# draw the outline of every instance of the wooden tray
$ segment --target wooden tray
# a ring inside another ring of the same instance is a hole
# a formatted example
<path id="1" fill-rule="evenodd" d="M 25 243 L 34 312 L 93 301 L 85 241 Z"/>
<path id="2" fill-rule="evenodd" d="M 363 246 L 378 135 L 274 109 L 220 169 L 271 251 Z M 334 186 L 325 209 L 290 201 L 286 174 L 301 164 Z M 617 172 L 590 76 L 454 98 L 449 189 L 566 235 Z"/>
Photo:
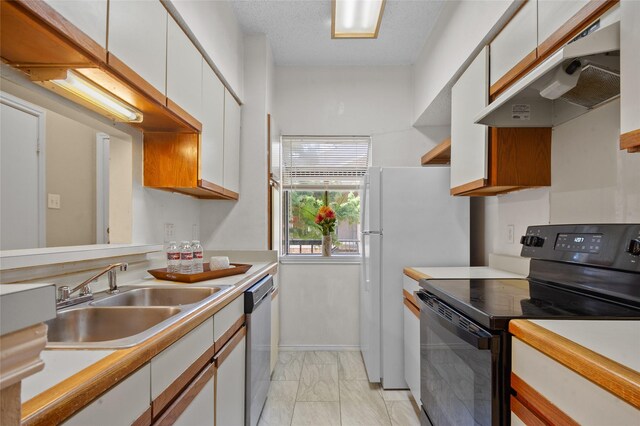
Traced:
<path id="1" fill-rule="evenodd" d="M 246 273 L 252 266 L 251 264 L 230 263 L 231 267 L 227 269 L 220 269 L 211 271 L 209 267 L 209 263 L 204 263 L 203 266 L 204 271 L 201 273 L 186 274 L 176 273 L 168 273 L 166 268 L 147 270 L 151 275 L 158 279 L 184 283 L 192 283 Z"/>

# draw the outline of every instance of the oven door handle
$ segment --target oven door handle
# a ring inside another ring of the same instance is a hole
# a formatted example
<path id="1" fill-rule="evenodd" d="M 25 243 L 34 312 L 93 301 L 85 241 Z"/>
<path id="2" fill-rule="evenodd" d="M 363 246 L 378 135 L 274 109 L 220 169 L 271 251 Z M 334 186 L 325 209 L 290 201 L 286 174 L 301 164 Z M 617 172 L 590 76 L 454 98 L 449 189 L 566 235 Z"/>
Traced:
<path id="1" fill-rule="evenodd" d="M 436 320 L 443 327 L 469 344 L 480 350 L 498 350 L 497 344 L 500 336 L 492 335 L 478 327 L 477 332 L 472 331 L 468 327 L 464 327 L 456 324 L 428 304 L 427 302 L 433 299 L 437 301 L 436 303 L 440 304 L 436 297 L 420 291 L 416 293 L 421 305 L 421 311 L 428 315 L 430 319 Z M 448 308 L 454 315 L 459 316 L 459 314 Z"/>

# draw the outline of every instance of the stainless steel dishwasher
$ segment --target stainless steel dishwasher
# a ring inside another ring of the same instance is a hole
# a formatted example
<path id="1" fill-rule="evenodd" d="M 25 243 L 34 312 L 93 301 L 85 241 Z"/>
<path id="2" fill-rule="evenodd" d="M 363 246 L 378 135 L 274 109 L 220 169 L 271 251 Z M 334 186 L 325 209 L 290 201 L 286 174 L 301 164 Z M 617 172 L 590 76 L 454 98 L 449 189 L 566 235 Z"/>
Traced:
<path id="1" fill-rule="evenodd" d="M 244 293 L 246 321 L 247 325 L 246 379 L 245 422 L 247 426 L 256 426 L 266 400 L 270 384 L 271 329 L 271 295 L 273 287 L 273 279 L 271 275 L 267 275 Z"/>

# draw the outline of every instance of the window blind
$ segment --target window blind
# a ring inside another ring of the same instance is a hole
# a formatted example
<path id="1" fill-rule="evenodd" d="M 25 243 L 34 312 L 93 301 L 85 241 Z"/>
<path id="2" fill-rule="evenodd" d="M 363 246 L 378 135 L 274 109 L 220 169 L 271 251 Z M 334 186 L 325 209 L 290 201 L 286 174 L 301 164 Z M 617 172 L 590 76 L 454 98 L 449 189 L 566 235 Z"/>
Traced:
<path id="1" fill-rule="evenodd" d="M 309 189 L 321 190 L 329 188 L 337 189 L 341 188 L 348 189 L 359 187 L 369 165 L 371 138 L 367 136 L 334 137 L 282 136 L 282 182 L 285 189 Z"/>

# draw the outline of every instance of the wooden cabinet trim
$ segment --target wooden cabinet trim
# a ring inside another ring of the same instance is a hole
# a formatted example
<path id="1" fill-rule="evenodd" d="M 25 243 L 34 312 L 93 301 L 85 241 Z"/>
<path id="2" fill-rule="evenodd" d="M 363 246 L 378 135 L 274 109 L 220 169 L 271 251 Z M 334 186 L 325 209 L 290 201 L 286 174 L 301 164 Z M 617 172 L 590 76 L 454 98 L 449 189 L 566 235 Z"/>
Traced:
<path id="1" fill-rule="evenodd" d="M 635 407 L 640 409 L 640 373 L 616 362 L 538 325 L 526 320 L 518 320 L 509 322 L 509 332 L 524 342 L 568 368 Z"/>
<path id="2" fill-rule="evenodd" d="M 541 63 L 582 31 L 597 18 L 620 1 L 618 0 L 591 0 L 563 25 L 544 41 L 540 43 L 534 51 L 530 53 L 492 85 L 490 89 L 490 98 L 493 100 L 519 79 Z"/>
<path id="3" fill-rule="evenodd" d="M 132 424 L 132 426 L 147 426 L 151 425 L 152 421 L 152 409 L 150 405 Z"/>
<path id="4" fill-rule="evenodd" d="M 530 413 L 529 419 L 532 416 L 542 423 L 530 423 L 526 422 L 527 418 L 518 415 L 526 423 L 532 425 L 541 424 L 545 425 L 572 426 L 578 426 L 579 424 L 550 401 L 520 378 L 515 373 L 511 373 L 511 387 L 515 394 L 511 396 L 512 410 L 518 414 L 517 409 L 520 409 L 523 415 L 527 416 L 526 412 Z M 512 405 L 516 399 L 516 406 Z M 522 408 L 517 406 L 522 404 Z"/>
<path id="5" fill-rule="evenodd" d="M 547 424 L 538 417 L 515 397 L 516 396 L 510 395 L 510 404 L 511 412 L 517 416 L 525 425 L 530 426 L 547 426 Z"/>
<path id="6" fill-rule="evenodd" d="M 410 311 L 415 317 L 419 319 L 420 317 L 420 310 L 410 301 L 411 300 L 406 298 L 403 298 L 403 303 Z"/>
<path id="7" fill-rule="evenodd" d="M 487 179 L 479 179 L 453 188 L 451 188 L 450 193 L 452 195 L 463 195 L 468 192 L 487 186 Z"/>
<path id="8" fill-rule="evenodd" d="M 101 46 L 65 18 L 52 7 L 43 1 L 10 0 L 5 2 L 22 9 L 30 14 L 31 16 L 40 21 L 57 33 L 57 35 L 64 38 L 68 43 L 81 50 L 83 54 L 100 63 L 107 63 L 107 50 Z"/>
<path id="9" fill-rule="evenodd" d="M 168 109 L 179 117 L 187 123 L 192 127 L 199 132 L 202 132 L 202 124 L 195 118 L 185 110 L 176 103 L 167 97 L 166 100 L 166 105 Z"/>
<path id="10" fill-rule="evenodd" d="M 239 198 L 239 193 L 229 190 L 225 188 L 223 191 L 224 196 L 231 200 L 238 200 Z"/>
<path id="11" fill-rule="evenodd" d="M 518 79 L 528 72 L 531 68 L 531 65 L 535 63 L 537 59 L 537 49 L 534 49 L 517 63 L 517 64 L 501 77 L 492 85 L 490 87 L 489 91 L 490 99 L 492 100 Z"/>
<path id="12" fill-rule="evenodd" d="M 404 275 L 416 281 L 423 279 L 433 278 L 432 277 L 426 274 L 420 272 L 414 269 L 409 267 L 405 267 L 403 270 Z"/>
<path id="13" fill-rule="evenodd" d="M 215 352 L 215 345 L 213 345 L 208 349 L 192 364 L 161 393 L 151 404 L 153 418 L 158 416 L 180 393 L 194 378 L 203 368 L 208 363 L 213 359 Z"/>
<path id="14" fill-rule="evenodd" d="M 216 356 L 215 360 L 215 364 L 218 369 L 233 351 L 238 344 L 245 338 L 246 334 L 246 326 L 243 325 L 242 327 L 227 344 L 220 351 Z"/>
<path id="15" fill-rule="evenodd" d="M 278 296 L 279 292 L 279 288 L 274 288 L 271 295 L 271 299 L 273 300 Z"/>
<path id="16" fill-rule="evenodd" d="M 417 296 L 416 296 L 405 289 L 403 289 L 403 296 L 409 303 L 413 304 L 415 308 L 419 311 L 420 310 L 418 301 Z"/>
<path id="17" fill-rule="evenodd" d="M 443 165 L 450 164 L 451 158 L 451 138 L 447 138 L 441 142 L 421 157 L 421 166 L 430 165 Z"/>
<path id="18" fill-rule="evenodd" d="M 215 349 L 215 354 L 217 354 L 233 337 L 237 332 L 239 330 L 244 326 L 245 322 L 245 316 L 244 314 L 236 320 L 214 343 Z"/>
<path id="19" fill-rule="evenodd" d="M 538 57 L 545 59 L 562 46 L 569 42 L 572 38 L 576 36 L 588 26 L 594 20 L 619 2 L 619 0 L 591 0 L 563 25 L 544 41 L 538 45 Z"/>
<path id="20" fill-rule="evenodd" d="M 166 96 L 152 85 L 141 77 L 126 64 L 115 56 L 112 52 L 108 52 L 107 57 L 107 63 L 118 76 L 125 80 L 130 84 L 140 90 L 156 102 L 162 105 L 166 105 L 167 101 Z"/>
<path id="21" fill-rule="evenodd" d="M 168 426 L 173 424 L 188 407 L 195 398 L 202 390 L 209 381 L 213 379 L 216 373 L 216 366 L 211 362 L 198 376 L 180 395 L 162 415 L 154 423 L 155 426 Z"/>
<path id="22" fill-rule="evenodd" d="M 620 150 L 624 149 L 631 150 L 630 152 L 638 152 L 632 148 L 640 147 L 640 128 L 632 131 L 621 134 L 620 139 Z"/>

